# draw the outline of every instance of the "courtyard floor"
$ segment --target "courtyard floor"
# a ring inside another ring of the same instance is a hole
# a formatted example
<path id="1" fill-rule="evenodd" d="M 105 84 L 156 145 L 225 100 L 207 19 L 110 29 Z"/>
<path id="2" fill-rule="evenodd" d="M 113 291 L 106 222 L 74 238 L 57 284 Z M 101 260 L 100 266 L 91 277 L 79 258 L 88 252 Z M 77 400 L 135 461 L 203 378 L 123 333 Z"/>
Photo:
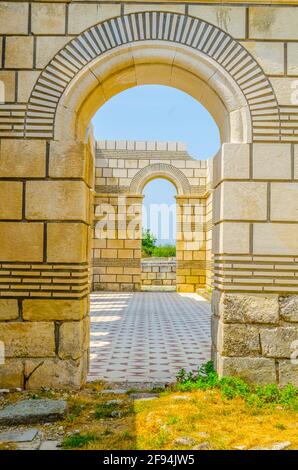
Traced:
<path id="1" fill-rule="evenodd" d="M 89 380 L 97 380 L 102 379 L 112 382 L 160 382 L 164 383 L 174 381 L 179 369 L 194 370 L 201 364 L 210 359 L 211 340 L 210 335 L 210 304 L 204 299 L 196 294 L 183 294 L 163 292 L 115 293 L 101 292 L 91 294 L 91 324 L 90 365 Z"/>

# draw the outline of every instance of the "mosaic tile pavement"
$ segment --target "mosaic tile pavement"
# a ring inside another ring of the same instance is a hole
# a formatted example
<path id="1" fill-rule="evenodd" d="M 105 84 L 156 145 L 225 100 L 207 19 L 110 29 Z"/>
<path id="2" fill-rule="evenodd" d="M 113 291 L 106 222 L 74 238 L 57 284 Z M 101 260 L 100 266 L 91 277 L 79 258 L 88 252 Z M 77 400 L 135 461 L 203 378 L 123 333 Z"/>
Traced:
<path id="1" fill-rule="evenodd" d="M 166 382 L 173 381 L 178 371 L 182 368 L 189 370 L 194 370 L 201 364 L 210 359 L 211 340 L 210 335 L 210 304 L 197 294 L 183 294 L 162 292 L 113 293 L 102 292 L 91 294 L 91 343 L 89 380 L 103 379 L 113 382 Z"/>

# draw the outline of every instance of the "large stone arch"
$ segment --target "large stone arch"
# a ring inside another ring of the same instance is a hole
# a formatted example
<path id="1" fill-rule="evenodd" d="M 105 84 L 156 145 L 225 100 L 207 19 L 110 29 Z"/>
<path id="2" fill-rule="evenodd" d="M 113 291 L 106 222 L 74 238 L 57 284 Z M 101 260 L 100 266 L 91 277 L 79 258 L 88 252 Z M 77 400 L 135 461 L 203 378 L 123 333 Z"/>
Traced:
<path id="1" fill-rule="evenodd" d="M 131 182 L 130 187 L 130 193 L 139 195 L 142 194 L 145 185 L 150 181 L 157 178 L 163 178 L 167 179 L 175 185 L 178 195 L 189 195 L 191 191 L 190 185 L 186 176 L 177 168 L 172 165 L 167 164 L 163 163 L 155 163 L 147 166 L 140 170 L 134 177 Z"/>
<path id="2" fill-rule="evenodd" d="M 40 75 L 34 87 L 30 97 L 25 115 L 25 137 L 36 137 L 53 138 L 57 108 L 62 96 L 74 79 L 96 59 L 108 51 L 114 50 L 124 45 L 147 41 L 164 41 L 185 46 L 199 52 L 216 63 L 217 67 L 224 70 L 226 74 L 237 86 L 238 92 L 244 96 L 251 118 L 252 135 L 245 138 L 250 141 L 265 131 L 268 122 L 278 115 L 278 105 L 270 82 L 256 61 L 241 44 L 219 28 L 204 21 L 193 17 L 174 13 L 149 11 L 144 13 L 135 13 L 114 18 L 92 27 L 75 38 L 59 51 Z M 281 133 L 278 125 L 274 131 L 276 137 Z M 258 116 L 262 116 L 261 125 Z"/>

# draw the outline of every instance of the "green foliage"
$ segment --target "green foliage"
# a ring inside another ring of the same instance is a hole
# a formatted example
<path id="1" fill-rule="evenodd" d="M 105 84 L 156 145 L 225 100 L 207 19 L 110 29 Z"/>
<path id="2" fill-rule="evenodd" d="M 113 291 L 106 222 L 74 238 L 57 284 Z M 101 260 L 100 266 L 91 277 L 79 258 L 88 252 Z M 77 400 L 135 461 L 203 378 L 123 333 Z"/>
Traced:
<path id="1" fill-rule="evenodd" d="M 118 409 L 118 405 L 115 403 L 101 403 L 103 404 L 98 404 L 95 409 L 95 418 L 99 419 L 110 418 L 112 412 L 117 410 Z"/>
<path id="2" fill-rule="evenodd" d="M 226 377 L 220 378 L 214 369 L 213 363 L 210 361 L 198 368 L 196 372 L 187 372 L 182 368 L 176 376 L 177 382 L 176 389 L 180 391 L 189 391 L 197 389 L 205 390 L 210 389 L 218 389 L 223 397 L 229 399 L 240 398 L 244 399 L 249 406 L 258 407 L 258 408 L 272 406 L 280 405 L 285 408 L 298 411 L 298 388 L 290 384 L 282 388 L 279 387 L 275 384 L 271 384 L 253 387 L 248 385 L 244 380 L 236 377 Z"/>
<path id="3" fill-rule="evenodd" d="M 80 448 L 93 441 L 96 441 L 97 437 L 94 435 L 89 433 L 87 434 L 79 434 L 79 433 L 64 438 L 62 444 L 63 449 Z"/>
<path id="4" fill-rule="evenodd" d="M 155 246 L 156 240 L 156 239 L 152 233 L 148 228 L 147 230 L 143 230 L 142 237 L 142 252 L 146 254 L 144 255 L 151 256 L 152 256 L 153 251 Z"/>
<path id="5" fill-rule="evenodd" d="M 176 247 L 173 245 L 164 245 L 162 246 L 155 246 L 153 250 L 152 255 L 154 257 L 175 257 L 176 255 Z"/>

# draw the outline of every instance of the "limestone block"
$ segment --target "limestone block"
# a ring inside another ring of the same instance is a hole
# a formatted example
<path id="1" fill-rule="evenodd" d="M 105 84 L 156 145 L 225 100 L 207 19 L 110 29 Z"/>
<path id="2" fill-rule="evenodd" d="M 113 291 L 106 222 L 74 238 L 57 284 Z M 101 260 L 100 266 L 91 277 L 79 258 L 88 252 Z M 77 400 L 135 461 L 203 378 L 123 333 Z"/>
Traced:
<path id="1" fill-rule="evenodd" d="M 85 262 L 87 259 L 87 225 L 80 223 L 49 223 L 47 229 L 47 262 L 78 263 Z"/>
<path id="2" fill-rule="evenodd" d="M 8 68 L 27 69 L 31 69 L 33 66 L 33 36 L 9 36 L 6 38 L 5 61 L 5 66 Z"/>
<path id="3" fill-rule="evenodd" d="M 23 388 L 24 381 L 23 370 L 24 368 L 22 359 L 6 359 L 4 364 L 0 364 L 0 388 Z"/>
<path id="4" fill-rule="evenodd" d="M 22 219 L 22 197 L 23 185 L 21 182 L 5 181 L 0 181 L 0 219 Z"/>
<path id="5" fill-rule="evenodd" d="M 286 360 L 283 360 L 279 361 L 279 376 L 280 386 L 286 386 L 287 384 L 291 384 L 295 386 L 296 387 L 298 387 L 298 364 L 297 364 L 292 361 Z"/>
<path id="6" fill-rule="evenodd" d="M 267 7 L 249 7 L 249 37 L 257 39 L 297 39 L 297 34 L 298 12 L 297 8 L 288 8 L 265 6 Z"/>
<path id="7" fill-rule="evenodd" d="M 85 335 L 84 326 L 84 320 L 80 321 L 72 322 L 65 322 L 60 326 L 59 331 L 59 346 L 58 355 L 60 359 L 79 359 L 83 354 L 85 348 L 86 350 L 89 346 L 84 343 L 84 333 Z"/>
<path id="8" fill-rule="evenodd" d="M 221 209 L 220 212 L 219 219 L 215 219 L 215 223 L 219 220 L 267 220 L 267 183 L 249 182 L 222 182 L 220 187 L 215 190 L 220 192 Z"/>
<path id="9" fill-rule="evenodd" d="M 279 308 L 278 295 L 272 294 L 273 295 L 255 294 L 234 294 L 224 293 L 221 297 L 219 308 L 219 313 L 224 322 L 255 323 L 271 323 L 273 324 L 278 323 L 279 317 Z"/>
<path id="10" fill-rule="evenodd" d="M 279 78 L 271 77 L 270 80 L 274 90 L 278 103 L 282 105 L 290 105 L 298 104 L 294 101 L 297 100 L 297 78 L 293 78 L 285 77 Z"/>
<path id="11" fill-rule="evenodd" d="M 252 384 L 257 384 L 262 385 L 276 382 L 276 378 L 275 363 L 274 359 L 251 357 L 220 357 L 219 355 L 217 365 L 217 370 L 220 376 L 237 376 Z"/>
<path id="12" fill-rule="evenodd" d="M 291 296 L 281 297 L 280 300 L 280 310 L 282 319 L 288 322 L 298 322 L 298 295 L 289 295 Z"/>
<path id="13" fill-rule="evenodd" d="M 88 191 L 84 182 L 80 181 L 30 181 L 27 183 L 26 202 L 26 217 L 33 220 L 44 219 L 79 220 L 88 221 Z"/>
<path id="14" fill-rule="evenodd" d="M 81 320 L 87 313 L 88 308 L 87 303 L 87 298 L 76 300 L 34 299 L 25 299 L 23 302 L 23 320 L 40 321 L 52 321 L 56 320 L 60 321 L 67 320 Z"/>
<path id="15" fill-rule="evenodd" d="M 14 299 L 0 299 L 0 321 L 15 320 L 19 317 L 19 312 L 18 301 Z"/>
<path id="16" fill-rule="evenodd" d="M 270 217 L 272 221 L 298 221 L 298 183 L 272 183 L 271 188 L 271 215 Z"/>
<path id="17" fill-rule="evenodd" d="M 39 359 L 29 359 L 25 361 L 25 374 L 28 378 L 26 385 L 26 388 L 31 389 L 37 389 L 41 387 L 66 388 L 79 388 L 85 380 L 87 372 L 87 354 L 86 356 L 75 361 L 70 359 L 68 360 L 62 360 L 57 358 L 41 360 Z"/>
<path id="18" fill-rule="evenodd" d="M 292 351 L 293 353 L 292 345 L 294 341 L 298 341 L 298 325 L 291 327 L 281 327 L 270 329 L 264 329 L 260 331 L 260 335 L 262 351 L 263 356 L 267 357 L 280 358 L 290 358 Z"/>
<path id="19" fill-rule="evenodd" d="M 64 34 L 66 22 L 65 18 L 66 10 L 65 4 L 41 3 L 32 3 L 32 24 L 31 28 L 33 34 Z"/>
<path id="20" fill-rule="evenodd" d="M 114 4 L 107 5 L 89 4 L 69 4 L 69 21 L 68 30 L 70 34 L 77 34 L 94 25 L 101 22 L 113 17 L 120 16 L 120 12 L 121 6 Z"/>
<path id="21" fill-rule="evenodd" d="M 0 340 L 4 342 L 5 348 L 5 353 L 6 357 L 50 357 L 55 355 L 54 323 L 44 322 L 5 322 L 1 324 L 0 335 Z"/>
<path id="22" fill-rule="evenodd" d="M 18 82 L 17 101 L 20 102 L 27 102 L 29 99 L 32 90 L 34 85 L 36 82 L 40 73 L 41 72 L 35 71 L 19 71 L 18 76 Z"/>
<path id="23" fill-rule="evenodd" d="M 1 2 L 0 7 L 0 30 L 2 35 L 9 34 L 28 34 L 28 3 Z"/>
<path id="24" fill-rule="evenodd" d="M 43 260 L 43 223 L 33 223 L 35 224 L 16 222 L 2 222 L 0 225 L 0 259 L 4 261 L 18 261 L 39 262 Z"/>
<path id="25" fill-rule="evenodd" d="M 214 176 L 215 184 L 223 179 L 249 179 L 249 144 L 235 144 L 225 143 L 222 147 L 222 153 L 217 157 L 220 161 L 219 175 L 215 168 L 214 172 Z"/>
<path id="26" fill-rule="evenodd" d="M 257 326 L 234 324 L 226 324 L 219 322 L 217 334 L 217 348 L 220 353 L 225 356 L 254 356 L 260 354 L 260 347 L 259 332 Z"/>
<path id="27" fill-rule="evenodd" d="M 255 254 L 274 255 L 297 255 L 298 249 L 297 224 L 277 223 L 256 223 L 253 228 L 253 251 Z"/>
<path id="28" fill-rule="evenodd" d="M 291 179 L 291 144 L 268 144 L 258 143 L 253 145 L 253 175 L 254 179 L 266 179 L 270 180 L 279 179 Z"/>
<path id="29" fill-rule="evenodd" d="M 256 60 L 262 68 L 265 73 L 271 75 L 282 75 L 284 72 L 284 43 L 280 42 L 272 42 L 250 41 L 246 41 L 241 43 Z"/>
<path id="30" fill-rule="evenodd" d="M 289 42 L 287 45 L 287 71 L 288 75 L 298 75 L 298 42 Z"/>
<path id="31" fill-rule="evenodd" d="M 51 141 L 50 146 L 49 176 L 56 178 L 84 178 L 87 182 L 86 167 L 86 162 L 87 158 L 85 145 L 81 142 L 65 141 Z"/>
<path id="32" fill-rule="evenodd" d="M 224 222 L 215 226 L 213 230 L 213 253 L 249 253 L 250 247 L 250 234 L 249 223 Z"/>
<path id="33" fill-rule="evenodd" d="M 245 37 L 245 30 L 246 16 L 245 9 L 241 7 L 227 6 L 195 5 L 197 6 L 189 5 L 189 14 L 211 23 L 227 32 L 237 39 Z"/>
<path id="34" fill-rule="evenodd" d="M 22 178 L 31 177 L 45 177 L 45 165 L 46 141 L 29 140 L 5 139 L 1 141 L 0 154 L 0 177 L 18 177 Z"/>
<path id="35" fill-rule="evenodd" d="M 58 51 L 64 47 L 67 42 L 71 41 L 72 37 L 70 36 L 36 36 L 36 67 L 41 69 L 45 67 L 55 55 Z"/>
<path id="36" fill-rule="evenodd" d="M 13 71 L 0 71 L 0 80 L 4 85 L 4 101 L 7 102 L 14 102 L 15 100 L 15 72 Z"/>

